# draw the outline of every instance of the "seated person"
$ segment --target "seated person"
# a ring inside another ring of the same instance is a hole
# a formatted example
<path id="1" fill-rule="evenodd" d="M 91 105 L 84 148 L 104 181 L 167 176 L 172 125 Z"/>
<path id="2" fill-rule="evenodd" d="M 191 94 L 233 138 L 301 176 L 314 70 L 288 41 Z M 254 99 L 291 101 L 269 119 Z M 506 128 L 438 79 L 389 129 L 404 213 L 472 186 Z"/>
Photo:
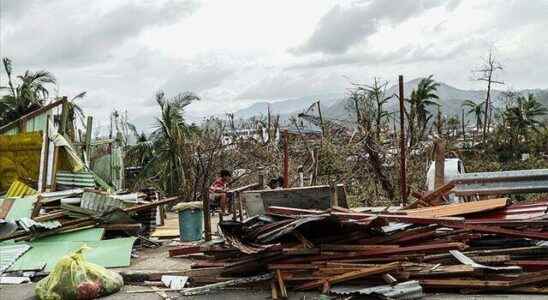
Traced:
<path id="1" fill-rule="evenodd" d="M 228 214 L 227 204 L 228 200 L 227 191 L 228 193 L 228 182 L 231 177 L 230 171 L 226 170 L 221 170 L 219 174 L 220 176 L 216 178 L 212 184 L 209 189 L 209 200 L 213 203 L 218 202 L 220 206 L 220 209 L 223 214 Z"/>

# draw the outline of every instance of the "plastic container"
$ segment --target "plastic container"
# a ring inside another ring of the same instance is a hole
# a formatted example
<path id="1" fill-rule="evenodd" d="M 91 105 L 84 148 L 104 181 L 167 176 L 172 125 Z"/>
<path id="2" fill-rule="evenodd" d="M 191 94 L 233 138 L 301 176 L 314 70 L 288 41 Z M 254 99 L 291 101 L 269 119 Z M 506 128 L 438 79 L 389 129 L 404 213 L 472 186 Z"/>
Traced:
<path id="1" fill-rule="evenodd" d="M 179 218 L 180 241 L 196 241 L 201 240 L 202 236 L 203 228 L 203 219 L 202 202 L 188 202 L 186 203 L 181 203 L 174 207 L 178 212 Z"/>

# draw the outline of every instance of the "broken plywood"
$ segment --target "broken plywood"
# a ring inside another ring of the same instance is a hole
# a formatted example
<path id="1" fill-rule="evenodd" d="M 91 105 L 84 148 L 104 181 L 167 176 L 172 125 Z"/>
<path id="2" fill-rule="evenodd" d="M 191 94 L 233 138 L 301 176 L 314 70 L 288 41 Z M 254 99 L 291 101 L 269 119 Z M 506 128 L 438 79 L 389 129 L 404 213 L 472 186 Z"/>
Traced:
<path id="1" fill-rule="evenodd" d="M 480 212 L 488 211 L 500 208 L 506 207 L 509 202 L 507 198 L 500 198 L 496 199 L 484 200 L 478 201 L 452 204 L 418 209 L 404 210 L 405 213 L 410 216 L 423 217 L 429 217 L 433 218 L 438 217 L 443 217 L 456 216 Z"/>

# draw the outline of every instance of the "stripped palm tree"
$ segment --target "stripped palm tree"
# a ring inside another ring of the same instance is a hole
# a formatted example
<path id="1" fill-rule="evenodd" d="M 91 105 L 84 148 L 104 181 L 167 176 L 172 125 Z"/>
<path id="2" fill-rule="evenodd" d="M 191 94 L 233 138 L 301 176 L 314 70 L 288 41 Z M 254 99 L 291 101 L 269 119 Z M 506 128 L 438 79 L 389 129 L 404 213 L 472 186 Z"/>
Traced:
<path id="1" fill-rule="evenodd" d="M 514 142 L 519 142 L 520 137 L 527 139 L 528 131 L 530 129 L 538 132 L 538 127 L 544 126 L 540 118 L 548 113 L 548 109 L 539 102 L 536 99 L 533 94 L 529 94 L 528 97 L 519 96 L 516 101 L 517 102 L 515 106 L 507 107 L 505 114 L 506 119 L 511 130 L 515 131 L 517 140 Z"/>
<path id="2" fill-rule="evenodd" d="M 408 118 L 410 125 L 411 136 L 410 141 L 411 147 L 423 139 L 427 130 L 428 124 L 432 116 L 428 109 L 431 106 L 440 105 L 436 100 L 440 98 L 436 95 L 437 87 L 440 85 L 433 80 L 433 75 L 428 76 L 428 77 L 421 79 L 416 89 L 413 90 L 409 99 L 405 99 L 410 103 L 410 111 L 408 115 Z"/>
<path id="3" fill-rule="evenodd" d="M 161 187 L 167 194 L 171 195 L 179 193 L 188 179 L 185 175 L 185 164 L 191 156 L 185 149 L 190 134 L 194 128 L 187 125 L 184 118 L 184 111 L 186 106 L 199 99 L 199 97 L 191 93 L 180 94 L 172 98 L 167 98 L 164 92 L 158 92 L 155 97 L 156 101 L 160 107 L 160 117 L 156 118 L 156 127 L 150 138 L 154 153 L 152 159 L 145 165 L 143 174 L 146 176 L 154 176 L 162 186 Z"/>
<path id="4" fill-rule="evenodd" d="M 479 103 L 477 103 L 471 100 L 466 100 L 462 103 L 462 107 L 467 107 L 468 109 L 467 114 L 473 114 L 475 119 L 476 127 L 476 132 L 479 133 L 482 127 L 482 115 L 484 112 L 485 101 L 483 101 Z M 475 139 L 476 134 L 474 132 L 473 139 L 474 141 Z"/>
<path id="5" fill-rule="evenodd" d="M 0 87 L 1 90 L 7 90 L 7 94 L 0 96 L 0 126 L 15 120 L 26 114 L 31 112 L 43 106 L 49 97 L 48 85 L 55 85 L 56 81 L 55 77 L 50 73 L 46 71 L 39 71 L 35 72 L 27 71 L 22 75 L 16 76 L 20 84 L 14 85 L 12 74 L 12 61 L 8 58 L 3 58 L 2 61 L 5 73 L 7 74 L 8 87 Z"/>

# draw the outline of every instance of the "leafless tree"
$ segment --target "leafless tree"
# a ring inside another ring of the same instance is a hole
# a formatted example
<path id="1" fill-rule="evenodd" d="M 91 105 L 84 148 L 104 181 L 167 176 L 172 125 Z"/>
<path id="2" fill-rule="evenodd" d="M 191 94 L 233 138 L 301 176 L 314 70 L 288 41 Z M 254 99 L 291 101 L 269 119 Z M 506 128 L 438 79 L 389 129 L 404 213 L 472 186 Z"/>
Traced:
<path id="1" fill-rule="evenodd" d="M 495 76 L 497 71 L 503 70 L 503 67 L 496 59 L 494 47 L 489 50 L 488 58 L 484 62 L 482 66 L 478 69 L 473 71 L 476 76 L 476 80 L 481 81 L 487 82 L 487 88 L 485 102 L 484 120 L 483 129 L 483 142 L 485 142 L 488 130 L 490 130 L 492 114 L 492 104 L 491 100 L 492 88 L 495 84 L 503 85 L 504 82 L 495 80 Z"/>

